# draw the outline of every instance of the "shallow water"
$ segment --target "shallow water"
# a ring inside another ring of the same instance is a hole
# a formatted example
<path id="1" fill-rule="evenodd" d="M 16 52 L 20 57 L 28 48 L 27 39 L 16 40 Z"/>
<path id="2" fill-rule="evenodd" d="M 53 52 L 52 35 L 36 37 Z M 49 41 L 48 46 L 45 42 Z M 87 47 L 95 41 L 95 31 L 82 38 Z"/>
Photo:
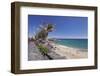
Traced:
<path id="1" fill-rule="evenodd" d="M 58 44 L 61 44 L 62 45 L 76 48 L 87 49 L 88 47 L 88 39 L 56 39 L 56 41 L 54 41 Z"/>

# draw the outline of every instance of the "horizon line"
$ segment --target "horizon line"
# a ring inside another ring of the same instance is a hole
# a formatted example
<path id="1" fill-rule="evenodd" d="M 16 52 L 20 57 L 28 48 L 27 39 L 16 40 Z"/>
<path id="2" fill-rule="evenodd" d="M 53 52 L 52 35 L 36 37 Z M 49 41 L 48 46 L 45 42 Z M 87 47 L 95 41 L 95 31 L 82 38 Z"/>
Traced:
<path id="1" fill-rule="evenodd" d="M 47 38 L 50 39 L 89 39 L 87 38 L 57 38 L 51 37 L 53 38 Z M 33 37 L 29 37 L 27 38 L 31 38 Z"/>

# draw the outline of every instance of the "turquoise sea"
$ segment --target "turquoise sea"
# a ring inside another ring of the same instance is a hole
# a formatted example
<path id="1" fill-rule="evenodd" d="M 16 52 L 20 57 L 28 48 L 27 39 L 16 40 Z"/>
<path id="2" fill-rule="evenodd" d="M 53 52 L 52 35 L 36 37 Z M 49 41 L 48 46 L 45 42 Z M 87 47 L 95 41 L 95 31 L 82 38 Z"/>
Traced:
<path id="1" fill-rule="evenodd" d="M 57 39 L 54 41 L 58 44 L 59 44 L 71 47 L 78 48 L 87 49 L 88 47 L 88 39 Z"/>

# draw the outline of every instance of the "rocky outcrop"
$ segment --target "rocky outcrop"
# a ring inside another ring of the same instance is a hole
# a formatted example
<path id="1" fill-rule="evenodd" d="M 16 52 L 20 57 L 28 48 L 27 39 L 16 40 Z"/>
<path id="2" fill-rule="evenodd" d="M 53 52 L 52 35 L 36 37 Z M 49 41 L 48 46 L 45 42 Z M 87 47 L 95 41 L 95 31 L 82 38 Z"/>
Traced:
<path id="1" fill-rule="evenodd" d="M 60 56 L 60 55 L 53 51 L 53 49 L 50 49 L 48 53 L 45 55 L 42 54 L 34 43 L 33 41 L 30 41 L 28 45 L 28 59 L 29 61 L 34 60 L 47 60 L 60 59 L 65 59 L 65 57 L 64 56 Z"/>

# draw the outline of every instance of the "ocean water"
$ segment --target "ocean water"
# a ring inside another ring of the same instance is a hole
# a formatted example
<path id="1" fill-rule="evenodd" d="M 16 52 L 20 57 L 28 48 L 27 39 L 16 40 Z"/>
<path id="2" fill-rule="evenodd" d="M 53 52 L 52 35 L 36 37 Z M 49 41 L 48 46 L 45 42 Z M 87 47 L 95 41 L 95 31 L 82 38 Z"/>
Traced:
<path id="1" fill-rule="evenodd" d="M 88 39 L 56 39 L 56 41 L 54 41 L 58 44 L 61 44 L 62 45 L 76 48 L 87 49 L 88 47 Z"/>

